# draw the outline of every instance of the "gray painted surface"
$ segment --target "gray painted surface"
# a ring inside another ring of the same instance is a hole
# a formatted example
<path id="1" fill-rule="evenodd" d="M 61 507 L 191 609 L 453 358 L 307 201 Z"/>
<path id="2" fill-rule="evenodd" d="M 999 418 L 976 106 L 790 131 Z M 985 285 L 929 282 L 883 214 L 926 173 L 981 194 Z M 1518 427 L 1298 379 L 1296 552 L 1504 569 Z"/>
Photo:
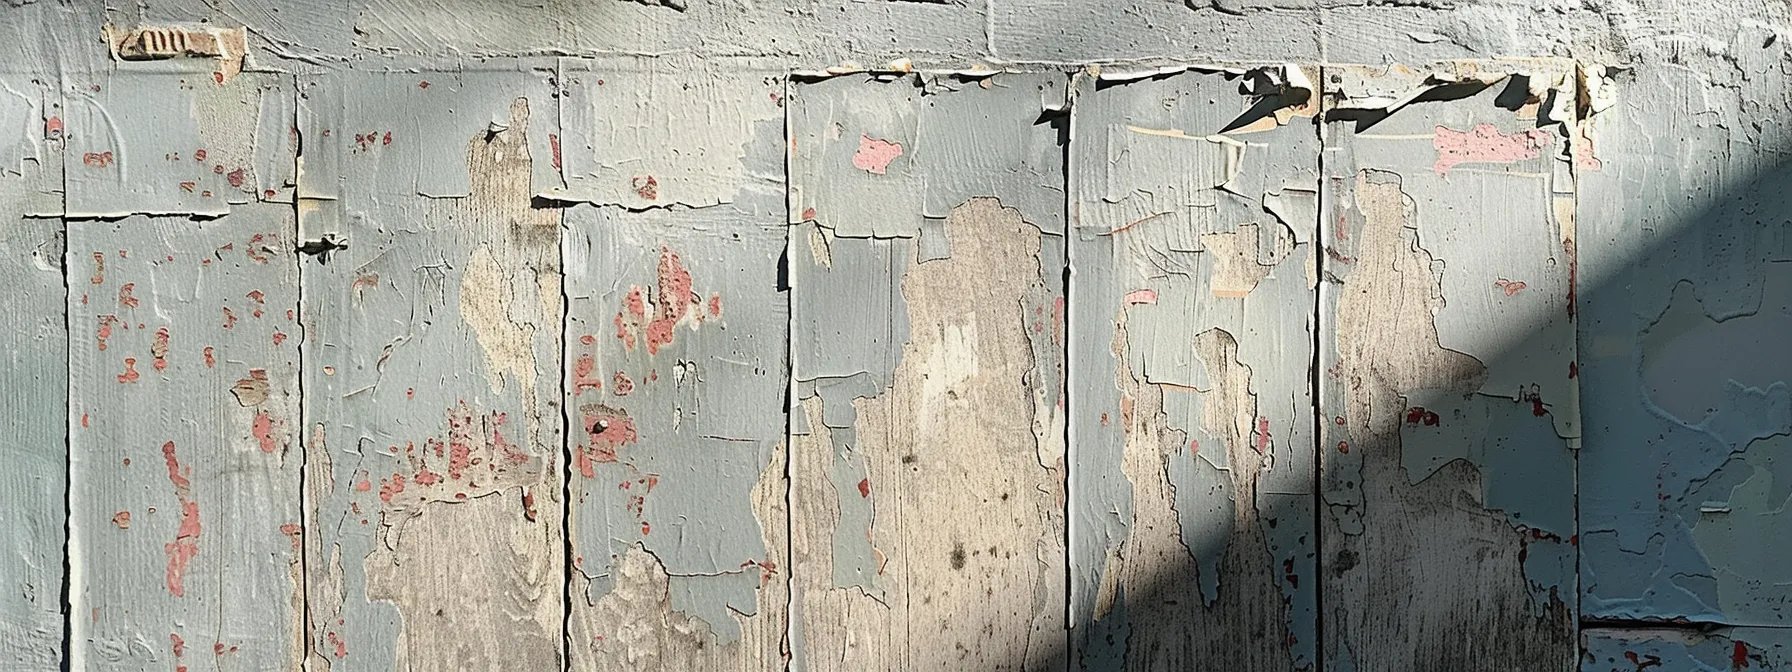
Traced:
<path id="1" fill-rule="evenodd" d="M 1071 145 L 1073 243 L 1071 247 L 1072 615 L 1080 664 L 1093 668 L 1177 669 L 1210 661 L 1237 669 L 1312 669 L 1316 661 L 1311 365 L 1318 140 L 1312 121 L 1319 101 L 1310 74 L 1294 69 L 1194 69 L 1141 78 L 1111 71 L 1077 78 Z M 1110 647 L 1092 641 L 1117 628 L 1130 635 Z"/>
<path id="2" fill-rule="evenodd" d="M 44 121 L 55 114 L 58 101 L 52 90 L 20 75 L 0 74 L 0 153 L 0 287 L 0 362 L 0 456 L 10 467 L 0 481 L 0 577 L 0 658 L 21 671 L 58 670 L 64 634 L 63 600 L 68 418 L 68 339 L 63 274 L 65 237 L 58 184 L 61 171 L 60 137 L 46 137 Z"/>

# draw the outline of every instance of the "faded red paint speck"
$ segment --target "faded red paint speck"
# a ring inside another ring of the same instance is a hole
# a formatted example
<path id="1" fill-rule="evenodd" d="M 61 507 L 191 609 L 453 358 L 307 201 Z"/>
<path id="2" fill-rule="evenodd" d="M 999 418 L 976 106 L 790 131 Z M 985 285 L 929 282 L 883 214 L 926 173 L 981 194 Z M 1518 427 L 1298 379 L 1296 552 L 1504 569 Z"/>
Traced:
<path id="1" fill-rule="evenodd" d="M 860 481 L 857 485 L 858 490 L 862 498 L 868 498 L 870 493 L 870 483 L 867 477 Z"/>
<path id="2" fill-rule="evenodd" d="M 134 297 L 134 283 L 126 283 L 120 286 L 118 298 L 118 302 L 123 306 L 127 308 L 137 308 L 140 303 L 138 299 Z"/>
<path id="3" fill-rule="evenodd" d="M 152 367 L 157 371 L 165 371 L 168 365 L 167 358 L 169 350 L 169 343 L 170 335 L 167 327 L 159 327 L 154 335 L 150 349 L 153 359 Z"/>
<path id="4" fill-rule="evenodd" d="M 679 255 L 662 246 L 658 270 L 658 296 L 657 317 L 646 326 L 646 338 L 649 354 L 657 354 L 659 348 L 672 344 L 675 326 L 688 314 L 692 299 L 692 278 L 690 272 L 682 265 Z"/>
<path id="5" fill-rule="evenodd" d="M 618 453 L 621 447 L 635 443 L 638 439 L 637 429 L 631 417 L 624 411 L 601 405 L 591 405 L 582 414 L 582 422 L 588 436 L 588 445 L 580 446 L 575 455 L 576 465 L 585 478 L 596 478 L 595 464 L 619 462 Z"/>
<path id="6" fill-rule="evenodd" d="M 1153 305 L 1157 303 L 1158 297 L 1154 289 L 1140 289 L 1128 292 L 1125 296 L 1123 301 L 1127 305 Z"/>
<path id="7" fill-rule="evenodd" d="M 579 355 L 575 362 L 574 371 L 574 394 L 581 394 L 589 390 L 594 391 L 602 389 L 602 381 L 592 376 L 596 367 L 594 356 L 588 353 Z"/>
<path id="8" fill-rule="evenodd" d="M 379 496 L 383 502 L 390 503 L 394 495 L 404 492 L 405 486 L 405 478 L 403 474 L 395 473 L 388 479 L 382 478 L 380 483 Z"/>
<path id="9" fill-rule="evenodd" d="M 658 196 L 658 183 L 656 178 L 650 175 L 632 177 L 631 185 L 633 189 L 639 197 L 645 200 L 657 200 Z"/>
<path id="10" fill-rule="evenodd" d="M 135 369 L 136 358 L 124 358 L 125 369 L 124 373 L 117 375 L 118 382 L 122 384 L 127 383 L 134 383 L 139 380 L 140 375 Z"/>

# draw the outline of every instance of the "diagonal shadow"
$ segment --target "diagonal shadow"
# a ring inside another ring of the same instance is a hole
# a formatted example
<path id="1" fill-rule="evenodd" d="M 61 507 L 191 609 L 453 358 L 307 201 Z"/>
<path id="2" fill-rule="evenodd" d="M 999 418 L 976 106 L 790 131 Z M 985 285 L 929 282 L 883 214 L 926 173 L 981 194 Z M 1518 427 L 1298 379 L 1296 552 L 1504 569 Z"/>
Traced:
<path id="1" fill-rule="evenodd" d="M 1792 160 L 1771 147 L 1726 143 L 1724 132 L 1691 132 L 1635 146 L 1673 105 L 1626 101 L 1593 121 L 1612 150 L 1578 166 L 1578 246 L 1564 258 L 1579 265 L 1569 303 L 1575 314 L 1576 359 L 1567 372 L 1578 387 L 1583 440 L 1560 474 L 1515 461 L 1568 447 L 1551 429 L 1557 416 L 1577 412 L 1565 399 L 1537 399 L 1519 388 L 1506 399 L 1479 391 L 1492 371 L 1535 369 L 1534 353 L 1559 347 L 1560 330 L 1531 320 L 1484 325 L 1498 347 L 1460 371 L 1436 371 L 1445 389 L 1378 388 L 1373 425 L 1389 430 L 1381 441 L 1355 447 L 1368 467 L 1362 487 L 1433 491 L 1433 499 L 1473 514 L 1462 519 L 1507 534 L 1499 545 L 1452 547 L 1401 528 L 1363 531 L 1383 538 L 1371 566 L 1358 545 L 1336 543 L 1344 533 L 1320 496 L 1309 512 L 1285 505 L 1259 510 L 1263 522 L 1320 518 L 1318 628 L 1329 633 L 1312 668 L 1393 670 L 1576 669 L 1582 662 L 1582 628 L 1597 643 L 1622 631 L 1678 630 L 1694 641 L 1721 641 L 1722 665 L 1781 660 L 1783 653 L 1743 642 L 1733 625 L 1785 625 L 1746 595 L 1785 577 L 1764 558 L 1783 557 L 1775 526 L 1788 488 L 1777 478 L 1792 420 L 1785 381 L 1792 376 L 1792 358 L 1779 343 L 1792 317 Z M 1277 628 L 1239 598 L 1241 578 L 1276 572 L 1258 534 L 1183 539 L 1189 552 L 1155 568 L 1146 589 L 1129 591 L 1101 618 L 1072 632 L 1040 669 L 1296 670 L 1264 653 L 1286 649 L 1265 641 Z M 1245 607 L 1226 619 L 1225 644 L 1146 650 L 1129 641 L 1129 620 L 1140 615 L 1199 611 Z M 1382 650 L 1405 650 L 1405 657 L 1367 657 L 1338 649 L 1342 622 L 1375 628 Z M 1416 248 L 1451 225 L 1440 202 L 1415 203 Z M 1536 527 L 1530 504 L 1572 500 L 1568 530 Z M 1203 600 L 1200 557 L 1220 557 L 1219 598 Z M 1752 480 L 1774 484 L 1747 512 L 1728 505 Z M 1475 435 L 1439 431 L 1473 412 L 1487 414 Z M 1339 589 L 1348 573 L 1365 571 L 1368 598 Z M 1469 601 L 1477 581 L 1495 585 L 1504 600 Z M 1340 479 L 1336 472 L 1313 473 L 1319 491 Z M 1284 375 L 1324 376 L 1316 364 Z M 1587 653 L 1587 670 L 1608 664 Z M 1645 76 L 1626 85 L 1661 84 Z M 1619 658 L 1612 670 L 1636 667 Z"/>

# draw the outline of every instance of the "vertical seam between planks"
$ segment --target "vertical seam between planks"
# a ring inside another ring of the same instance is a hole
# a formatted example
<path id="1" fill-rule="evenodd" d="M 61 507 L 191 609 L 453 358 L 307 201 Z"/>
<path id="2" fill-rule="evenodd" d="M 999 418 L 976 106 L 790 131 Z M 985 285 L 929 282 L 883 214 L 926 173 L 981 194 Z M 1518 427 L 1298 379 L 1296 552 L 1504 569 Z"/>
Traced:
<path id="1" fill-rule="evenodd" d="M 1578 367 L 1580 334 L 1579 321 L 1582 314 L 1579 309 L 1578 266 L 1580 227 L 1578 206 L 1581 193 L 1580 168 L 1573 159 L 1577 150 L 1573 144 L 1578 137 L 1586 138 L 1591 152 L 1591 130 L 1586 124 L 1582 107 L 1576 103 L 1572 122 L 1579 131 L 1570 133 L 1567 141 L 1569 173 L 1573 190 L 1573 206 L 1570 210 L 1571 221 L 1574 227 L 1573 257 L 1569 259 L 1570 269 L 1568 290 L 1571 302 L 1568 306 L 1574 351 L 1570 361 L 1573 366 Z M 1574 396 L 1575 425 L 1578 435 L 1572 454 L 1573 488 L 1573 538 L 1577 540 L 1581 528 L 1580 471 L 1581 451 L 1584 447 L 1586 434 L 1581 389 L 1584 377 L 1576 375 L 1572 392 Z M 1570 670 L 1580 661 L 1583 648 L 1581 620 L 1584 616 L 1583 599 L 1582 553 L 1578 544 L 1574 544 L 1575 563 L 1574 600 L 1574 614 L 1571 638 L 1574 658 L 1569 665 Z M 1575 58 L 1574 69 L 1576 76 L 1575 94 L 1577 103 L 1585 88 L 1586 77 L 1580 77 L 1582 65 Z"/>
<path id="2" fill-rule="evenodd" d="M 61 671 L 74 670 L 74 638 L 75 617 L 73 609 L 74 571 L 75 573 L 72 511 L 75 492 L 73 485 L 73 460 L 74 408 L 73 404 L 74 348 L 72 334 L 72 313 L 70 309 L 72 290 L 70 283 L 71 255 L 70 245 L 71 239 L 67 205 L 67 155 L 59 149 L 61 173 L 58 177 L 62 191 L 62 206 L 59 219 L 63 246 L 61 265 L 64 294 L 62 302 L 65 347 L 64 354 L 64 399 L 65 403 L 63 529 L 64 534 L 60 596 L 63 625 L 59 661 Z M 65 114 L 67 109 L 59 109 L 57 114 Z M 61 140 L 66 144 L 66 133 Z"/>
<path id="3" fill-rule="evenodd" d="M 1314 672 L 1323 672 L 1327 655 L 1325 622 L 1323 521 L 1325 516 L 1324 491 L 1325 455 L 1323 388 L 1324 316 L 1326 277 L 1324 246 L 1328 179 L 1325 157 L 1327 146 L 1325 98 L 1326 67 L 1322 61 L 1318 66 L 1319 82 L 1313 94 L 1318 100 L 1319 109 L 1314 118 L 1314 131 L 1318 140 L 1315 160 L 1318 194 L 1312 241 L 1315 265 L 1309 381 L 1314 429 L 1312 448 L 1314 459 L 1312 488 L 1314 569 L 1314 626 L 1315 650 L 1312 662 Z"/>
<path id="4" fill-rule="evenodd" d="M 1065 527 L 1064 535 L 1066 559 L 1065 567 L 1064 640 L 1064 670 L 1074 670 L 1077 657 L 1076 587 L 1075 546 L 1076 526 L 1073 501 L 1076 493 L 1077 460 L 1075 447 L 1076 407 L 1073 382 L 1077 362 L 1075 306 L 1071 289 L 1074 283 L 1077 229 L 1072 188 L 1075 184 L 1073 172 L 1076 168 L 1071 153 L 1076 141 L 1075 137 L 1079 75 L 1083 70 L 1074 70 L 1066 74 L 1066 127 L 1063 158 L 1065 189 L 1065 264 L 1061 275 L 1065 304 L 1064 375 L 1061 387 L 1064 398 L 1065 481 L 1064 513 Z"/>
<path id="5" fill-rule="evenodd" d="M 561 578 L 562 608 L 560 669 L 564 672 L 571 672 L 574 649 L 572 638 L 572 622 L 574 611 L 573 573 L 580 570 L 574 566 L 576 554 L 572 532 L 573 497 L 571 471 L 573 453 L 572 440 L 572 419 L 576 400 L 568 397 L 566 387 L 566 369 L 569 353 L 570 301 L 565 249 L 569 242 L 566 210 L 562 208 L 556 226 L 556 251 L 560 280 L 559 357 L 556 394 L 561 399 L 560 410 L 561 433 L 558 457 L 562 463 L 561 492 L 562 574 Z M 559 137 L 564 138 L 564 123 L 565 107 L 563 57 L 554 60 L 553 88 L 556 111 L 554 123 Z M 563 173 L 557 177 L 564 184 L 563 168 L 555 167 Z"/>
<path id="6" fill-rule="evenodd" d="M 292 205 L 295 252 L 293 256 L 296 276 L 295 312 L 299 321 L 298 355 L 295 373 L 298 396 L 298 431 L 295 437 L 299 453 L 298 488 L 301 526 L 299 536 L 301 546 L 299 554 L 300 577 L 299 581 L 301 630 L 299 664 L 301 670 L 308 667 L 312 643 L 309 558 L 311 551 L 310 535 L 311 503 L 309 495 L 309 443 L 306 439 L 309 422 L 310 397 L 306 393 L 306 353 L 311 350 L 311 330 L 306 327 L 305 280 L 304 255 L 297 253 L 296 247 L 304 244 L 304 232 L 301 217 L 301 204 L 304 192 L 302 170 L 305 140 L 301 130 L 296 134 L 298 143 L 294 150 L 292 170 L 294 186 Z M 301 129 L 300 114 L 300 94 L 297 75 L 289 78 L 292 90 L 293 111 L 292 128 Z"/>
<path id="7" fill-rule="evenodd" d="M 1064 399 L 1064 418 L 1063 439 L 1066 450 L 1063 486 L 1066 492 L 1062 506 L 1064 524 L 1063 547 L 1065 551 L 1064 596 L 1063 668 L 1067 672 L 1074 669 L 1074 599 L 1072 595 L 1075 582 L 1074 552 L 1071 538 L 1074 526 L 1071 480 L 1076 465 L 1071 450 L 1074 435 L 1071 430 L 1074 406 L 1071 402 L 1072 354 L 1075 350 L 1071 345 L 1071 312 L 1072 258 L 1077 224 L 1073 220 L 1072 148 L 1074 139 L 1076 104 L 1076 71 L 1065 72 L 1065 129 L 1061 152 L 1064 193 L 1063 209 L 1064 221 L 1064 266 L 1060 274 L 1060 294 L 1065 300 L 1064 325 L 1066 336 L 1061 344 L 1064 363 L 1059 386 Z"/>
<path id="8" fill-rule="evenodd" d="M 797 382 L 794 374 L 796 317 L 793 288 L 790 282 L 790 265 L 794 246 L 789 214 L 794 207 L 794 181 L 792 170 L 793 138 L 790 109 L 793 104 L 791 73 L 787 70 L 782 80 L 785 205 L 782 227 L 785 234 L 785 246 L 778 273 L 783 279 L 786 308 L 786 354 L 784 375 L 786 387 L 785 427 L 781 439 L 785 446 L 783 470 L 784 475 L 785 561 L 786 571 L 784 576 L 786 604 L 784 628 L 780 644 L 780 654 L 783 671 L 791 669 L 793 659 L 798 652 L 794 651 L 794 634 L 798 617 L 795 575 L 794 539 L 796 532 L 794 521 L 794 453 L 797 447 L 791 432 L 793 421 L 792 416 L 797 410 Z"/>

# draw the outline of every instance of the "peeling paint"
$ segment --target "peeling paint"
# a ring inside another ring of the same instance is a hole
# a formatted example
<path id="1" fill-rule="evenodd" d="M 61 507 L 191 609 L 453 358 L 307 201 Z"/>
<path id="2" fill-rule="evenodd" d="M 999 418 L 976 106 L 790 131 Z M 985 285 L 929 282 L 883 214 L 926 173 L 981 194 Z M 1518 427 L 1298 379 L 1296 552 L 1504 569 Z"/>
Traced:
<path id="1" fill-rule="evenodd" d="M 1076 241 L 1072 246 L 1071 308 L 1072 416 L 1072 641 L 1079 664 L 1091 670 L 1216 664 L 1243 669 L 1312 669 L 1318 640 L 1314 576 L 1309 363 L 1312 337 L 1311 225 L 1317 189 L 1318 138 L 1293 120 L 1313 115 L 1317 102 L 1312 73 L 1288 66 L 1275 68 L 1172 68 L 1139 76 L 1104 69 L 1095 77 L 1079 77 L 1071 144 Z"/>

